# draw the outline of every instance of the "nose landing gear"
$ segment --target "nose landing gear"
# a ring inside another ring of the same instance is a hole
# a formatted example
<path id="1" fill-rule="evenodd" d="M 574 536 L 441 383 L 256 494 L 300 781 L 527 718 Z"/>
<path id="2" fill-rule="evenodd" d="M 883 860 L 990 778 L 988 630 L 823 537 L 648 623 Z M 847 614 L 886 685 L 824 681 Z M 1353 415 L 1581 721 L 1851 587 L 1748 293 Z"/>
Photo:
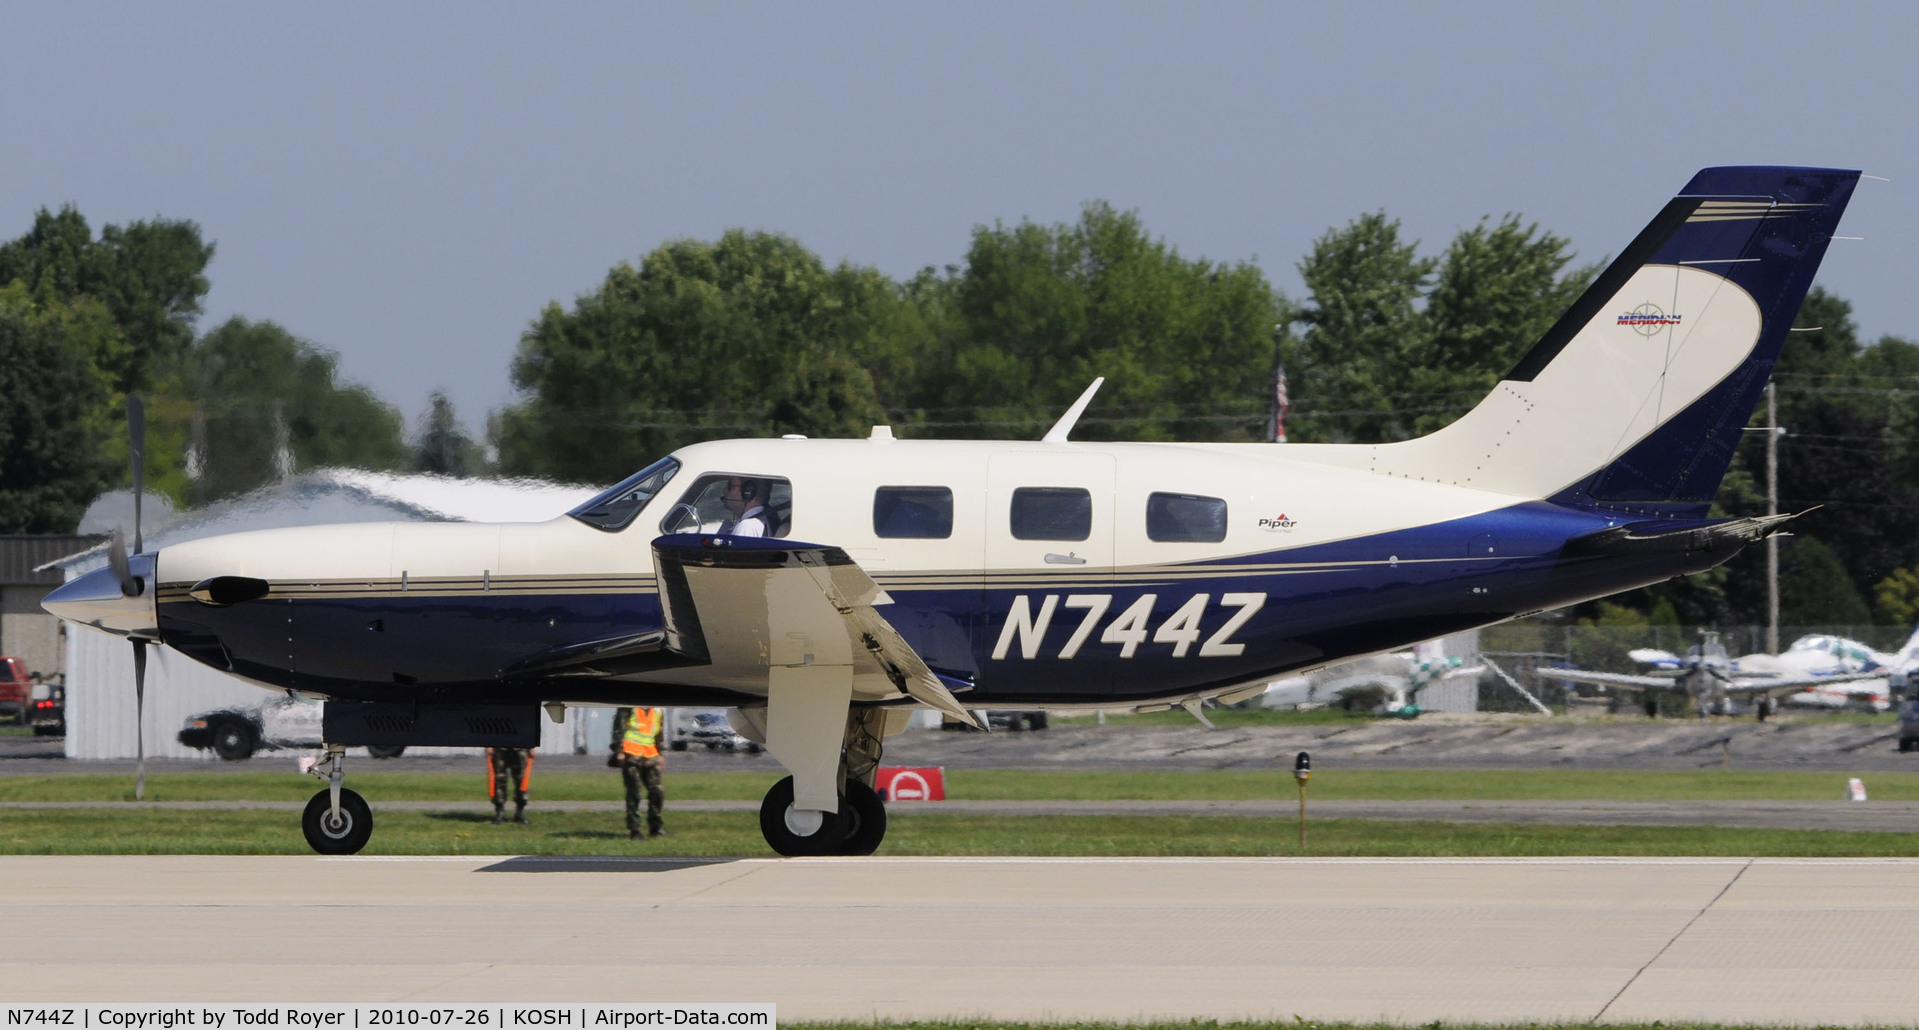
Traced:
<path id="1" fill-rule="evenodd" d="M 328 855 L 350 855 L 362 850 L 370 838 L 373 827 L 370 807 L 357 792 L 342 787 L 345 746 L 328 744 L 323 759 L 312 768 L 311 774 L 327 782 L 329 786 L 312 797 L 303 811 L 302 828 L 306 840 L 317 853 Z"/>

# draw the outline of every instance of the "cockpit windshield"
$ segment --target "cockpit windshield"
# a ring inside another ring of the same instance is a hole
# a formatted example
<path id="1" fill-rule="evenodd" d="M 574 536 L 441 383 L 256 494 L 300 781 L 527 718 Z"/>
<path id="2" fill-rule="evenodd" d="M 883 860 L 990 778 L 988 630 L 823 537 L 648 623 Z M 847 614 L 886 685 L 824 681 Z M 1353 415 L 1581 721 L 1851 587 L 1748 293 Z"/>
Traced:
<path id="1" fill-rule="evenodd" d="M 570 511 L 569 515 L 603 531 L 616 532 L 628 526 L 652 498 L 667 484 L 681 467 L 674 458 L 668 457 L 659 460 Z"/>

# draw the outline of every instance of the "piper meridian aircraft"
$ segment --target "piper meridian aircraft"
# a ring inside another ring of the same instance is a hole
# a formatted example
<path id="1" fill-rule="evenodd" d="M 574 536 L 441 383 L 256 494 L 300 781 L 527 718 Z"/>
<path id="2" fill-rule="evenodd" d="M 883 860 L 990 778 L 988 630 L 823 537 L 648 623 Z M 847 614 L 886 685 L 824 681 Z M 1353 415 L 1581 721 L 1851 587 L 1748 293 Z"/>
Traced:
<path id="1" fill-rule="evenodd" d="M 1090 388 L 1038 443 L 901 440 L 881 425 L 865 440 L 725 440 L 683 447 L 554 521 L 534 524 L 362 524 L 238 533 L 141 552 L 112 547 L 113 566 L 75 578 L 44 601 L 56 615 L 131 638 L 139 692 L 146 646 L 156 643 L 264 686 L 325 697 L 323 779 L 302 823 L 319 852 L 357 852 L 372 830 L 367 803 L 340 783 L 345 745 L 533 745 L 541 707 L 623 704 L 723 706 L 791 772 L 765 795 L 759 822 L 779 854 L 869 854 L 882 842 L 887 813 L 870 785 L 886 739 L 921 705 L 973 722 L 971 709 L 1161 707 L 1250 698 L 1274 678 L 1711 568 L 1790 516 L 1716 520 L 1708 508 L 1860 173 L 1809 168 L 1723 167 L 1696 174 L 1477 408 L 1431 436 L 1387 445 L 1080 443 L 1067 438 L 1094 391 Z M 746 493 L 762 508 L 751 536 L 732 532 Z"/>

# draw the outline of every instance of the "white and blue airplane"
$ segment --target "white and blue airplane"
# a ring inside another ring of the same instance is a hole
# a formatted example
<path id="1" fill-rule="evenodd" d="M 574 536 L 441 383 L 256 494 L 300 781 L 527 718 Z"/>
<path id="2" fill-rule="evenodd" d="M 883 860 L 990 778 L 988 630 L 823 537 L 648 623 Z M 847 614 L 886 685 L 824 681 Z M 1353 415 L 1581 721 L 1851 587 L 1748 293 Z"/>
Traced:
<path id="1" fill-rule="evenodd" d="M 975 709 L 1156 707 L 1252 697 L 1275 678 L 1705 570 L 1774 530 L 1783 517 L 1713 519 L 1708 509 L 1858 178 L 1857 171 L 1730 166 L 1698 172 L 1477 408 L 1426 438 L 1380 445 L 1071 442 L 1068 436 L 1092 389 L 1038 442 L 902 440 L 882 425 L 866 439 L 733 439 L 685 446 L 552 522 L 524 524 L 360 524 L 246 532 L 175 545 L 132 554 L 55 590 L 44 606 L 66 619 L 131 638 L 139 692 L 146 647 L 156 643 L 266 687 L 326 698 L 324 779 L 302 820 L 310 844 L 326 854 L 358 851 L 372 832 L 369 806 L 340 782 L 345 745 L 532 745 L 540 709 L 617 704 L 723 706 L 792 773 L 768 791 L 759 820 L 768 845 L 783 855 L 872 853 L 885 834 L 886 812 L 871 785 L 886 740 L 920 706 L 970 720 Z"/>

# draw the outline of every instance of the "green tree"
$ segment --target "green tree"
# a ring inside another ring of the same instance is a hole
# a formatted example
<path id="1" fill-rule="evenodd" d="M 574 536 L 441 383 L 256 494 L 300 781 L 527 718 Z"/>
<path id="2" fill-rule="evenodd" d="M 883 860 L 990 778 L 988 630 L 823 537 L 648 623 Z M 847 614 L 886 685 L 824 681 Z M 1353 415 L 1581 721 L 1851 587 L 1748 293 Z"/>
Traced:
<path id="1" fill-rule="evenodd" d="M 1481 401 L 1584 291 L 1597 272 L 1596 266 L 1565 272 L 1572 259 L 1568 241 L 1510 214 L 1491 226 L 1486 220 L 1456 236 L 1439 262 L 1436 278 L 1423 312 L 1423 352 L 1410 372 L 1420 407 L 1429 408 L 1412 421 L 1415 436 L 1430 432 L 1456 419 Z"/>
<path id="2" fill-rule="evenodd" d="M 195 323 L 210 285 L 204 273 L 215 247 L 202 239 L 197 225 L 190 221 L 155 220 L 105 226 L 96 240 L 85 218 L 70 205 L 54 213 L 41 208 L 26 235 L 0 245 L 0 284 L 20 280 L 40 306 L 91 298 L 104 308 L 118 332 L 76 341 L 90 348 L 87 357 L 117 394 L 150 390 L 173 370 L 193 340 Z"/>
<path id="3" fill-rule="evenodd" d="M 1413 437 L 1421 402 L 1413 399 L 1412 381 L 1429 350 L 1430 327 L 1418 306 L 1430 286 L 1438 261 L 1417 256 L 1417 242 L 1401 242 L 1400 223 L 1379 212 L 1367 214 L 1320 237 L 1298 267 L 1311 296 L 1298 315 L 1306 330 L 1286 358 L 1293 403 L 1292 428 L 1297 439 L 1336 442 L 1386 442 Z"/>
<path id="4" fill-rule="evenodd" d="M 186 357 L 181 389 L 198 409 L 203 425 L 204 464 L 195 500 L 208 500 L 255 488 L 287 472 L 327 466 L 391 469 L 404 467 L 408 458 L 398 412 L 364 387 L 337 381 L 337 358 L 273 323 L 235 317 L 198 339 Z"/>
<path id="5" fill-rule="evenodd" d="M 1288 305 L 1250 262 L 1230 265 L 1185 258 L 1172 246 L 1149 235 L 1137 215 L 1097 202 L 1086 205 L 1078 223 L 1043 226 L 1029 222 L 976 228 L 964 267 L 954 272 L 949 291 L 934 290 L 923 274 L 913 294 L 941 303 L 925 315 L 925 323 L 947 333 L 946 368 L 924 380 L 927 407 L 944 406 L 955 434 L 1021 437 L 1041 432 L 1099 375 L 1107 379 L 1095 407 L 1079 422 L 1078 439 L 1250 439 L 1263 429 L 1270 392 L 1274 327 L 1291 319 Z"/>
<path id="6" fill-rule="evenodd" d="M 1879 625 L 1911 626 L 1919 623 L 1919 568 L 1899 568 L 1877 584 L 1874 590 L 1875 611 Z"/>
<path id="7" fill-rule="evenodd" d="M 924 332 L 902 289 L 882 274 L 846 264 L 832 270 L 797 242 L 783 235 L 730 230 L 717 242 L 674 240 L 645 255 L 638 268 L 623 262 L 569 310 L 550 303 L 524 335 L 511 374 L 525 398 L 502 414 L 500 439 L 501 463 L 507 472 L 589 482 L 616 479 L 683 444 L 712 437 L 796 432 L 814 436 L 859 434 L 884 411 L 876 391 L 911 379 Z"/>
<path id="8" fill-rule="evenodd" d="M 1808 513 L 1790 524 L 1797 541 L 1816 539 L 1828 550 L 1854 597 L 1873 596 L 1878 584 L 1897 570 L 1919 564 L 1919 415 L 1906 395 L 1910 384 L 1919 380 L 1919 346 L 1891 336 L 1862 347 L 1849 303 L 1819 286 L 1809 292 L 1774 370 L 1780 424 L 1787 431 L 1777 441 L 1780 511 Z M 1753 514 L 1764 511 L 1766 434 L 1749 431 L 1720 498 L 1728 514 Z M 1735 621 L 1764 622 L 1766 595 L 1764 548 L 1752 546 L 1728 564 L 1729 594 L 1736 607 Z M 1764 427 L 1764 408 L 1761 404 L 1751 426 Z M 1732 490 L 1736 482 L 1751 483 L 1750 491 Z M 1782 608 L 1791 603 L 1782 584 Z"/>
<path id="9" fill-rule="evenodd" d="M 1785 626 L 1863 626 L 1871 624 L 1871 615 L 1846 569 L 1830 547 L 1812 536 L 1795 536 L 1784 542 L 1781 548 L 1780 594 L 1781 598 L 1781 624 Z"/>
<path id="10" fill-rule="evenodd" d="M 1558 319 L 1595 276 L 1594 266 L 1567 270 L 1572 258 L 1568 242 L 1510 213 L 1494 224 L 1488 219 L 1458 234 L 1439 258 L 1419 257 L 1416 244 L 1401 241 L 1398 222 L 1377 211 L 1323 235 L 1298 267 L 1312 295 L 1299 315 L 1305 331 L 1286 355 L 1299 440 L 1388 442 L 1432 432 L 1473 408 Z"/>
<path id="11" fill-rule="evenodd" d="M 22 282 L 0 289 L 0 533 L 71 533 L 88 503 L 110 483 L 113 472 L 101 457 L 100 424 L 92 416 L 106 392 L 68 336 L 68 311 L 41 309 L 31 301 Z"/>

